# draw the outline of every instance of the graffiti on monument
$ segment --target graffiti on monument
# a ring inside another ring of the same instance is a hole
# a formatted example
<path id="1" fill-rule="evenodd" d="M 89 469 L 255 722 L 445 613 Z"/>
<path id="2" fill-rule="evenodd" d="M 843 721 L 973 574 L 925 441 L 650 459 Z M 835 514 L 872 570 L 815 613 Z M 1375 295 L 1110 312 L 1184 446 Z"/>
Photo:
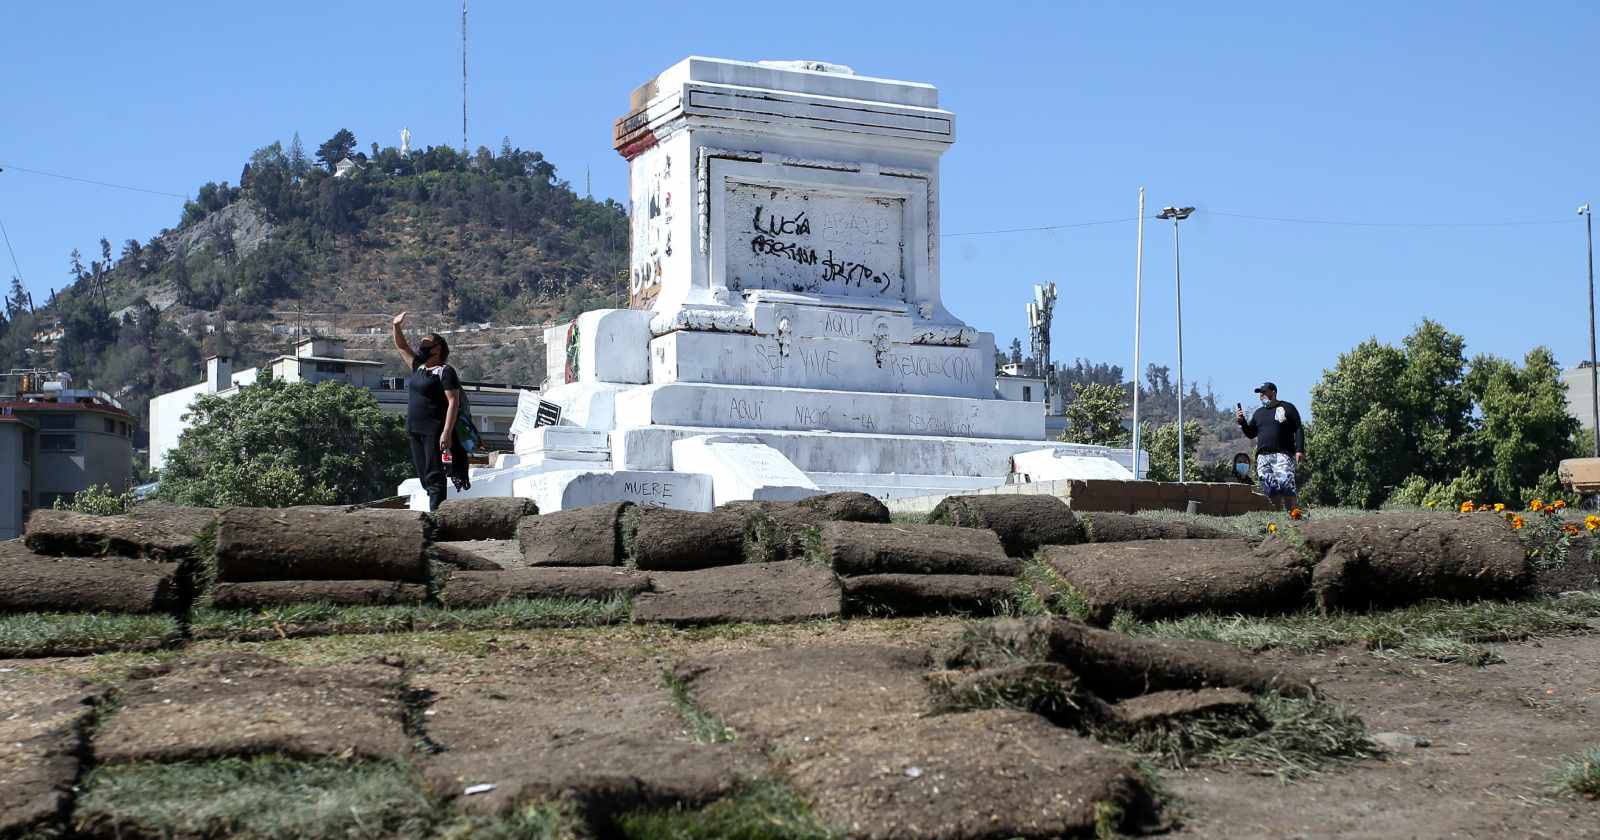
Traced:
<path id="1" fill-rule="evenodd" d="M 580 376 L 580 337 L 578 321 L 574 320 L 568 327 L 565 343 L 565 362 L 563 376 L 565 383 L 573 383 L 578 381 Z"/>
<path id="2" fill-rule="evenodd" d="M 648 153 L 647 176 L 643 178 L 634 197 L 634 209 L 629 286 L 629 307 L 636 309 L 650 309 L 659 294 L 663 279 L 665 264 L 672 254 L 671 224 L 674 216 L 670 182 L 672 162 L 670 154 L 658 149 Z"/>
<path id="3" fill-rule="evenodd" d="M 732 290 L 769 289 L 822 295 L 906 299 L 907 281 L 904 263 L 903 223 L 905 200 L 899 197 L 869 196 L 729 181 L 726 187 L 724 224 L 727 286 Z"/>

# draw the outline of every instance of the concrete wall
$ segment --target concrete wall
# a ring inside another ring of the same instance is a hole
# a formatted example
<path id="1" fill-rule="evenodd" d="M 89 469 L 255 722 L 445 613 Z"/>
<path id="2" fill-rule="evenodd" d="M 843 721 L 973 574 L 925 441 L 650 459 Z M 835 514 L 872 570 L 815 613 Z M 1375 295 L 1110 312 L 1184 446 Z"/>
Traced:
<path id="1" fill-rule="evenodd" d="M 153 397 L 149 402 L 148 408 L 150 468 L 157 471 L 164 467 L 168 453 L 177 447 L 182 431 L 188 426 L 182 419 L 198 396 L 210 392 L 208 382 Z"/>

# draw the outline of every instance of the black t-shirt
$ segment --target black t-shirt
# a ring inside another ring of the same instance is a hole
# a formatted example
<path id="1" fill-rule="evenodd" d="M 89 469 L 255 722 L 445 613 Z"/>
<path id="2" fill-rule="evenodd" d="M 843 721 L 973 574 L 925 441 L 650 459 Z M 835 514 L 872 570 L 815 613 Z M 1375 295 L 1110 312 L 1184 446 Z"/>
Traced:
<path id="1" fill-rule="evenodd" d="M 408 432 L 442 432 L 448 409 L 447 391 L 460 389 L 459 377 L 452 367 L 445 365 L 437 369 L 437 373 L 429 372 L 422 359 L 414 359 L 413 371 L 408 380 L 408 407 L 406 427 Z"/>
<path id="2" fill-rule="evenodd" d="M 1250 418 L 1240 424 L 1245 435 L 1257 440 L 1257 454 L 1294 454 L 1305 451 L 1304 433 L 1300 417 L 1294 404 L 1283 401 L 1272 401 L 1258 408 Z"/>

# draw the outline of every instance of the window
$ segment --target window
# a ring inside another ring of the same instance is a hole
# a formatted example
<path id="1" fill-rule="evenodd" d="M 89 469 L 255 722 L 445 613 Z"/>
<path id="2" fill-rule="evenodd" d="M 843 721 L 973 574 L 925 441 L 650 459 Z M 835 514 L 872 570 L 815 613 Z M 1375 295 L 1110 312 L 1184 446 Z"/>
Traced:
<path id="1" fill-rule="evenodd" d="M 338 362 L 316 362 L 316 372 L 321 373 L 327 373 L 342 374 L 346 372 L 346 364 Z"/>
<path id="2" fill-rule="evenodd" d="M 75 435 L 69 434 L 40 434 L 39 439 L 39 448 L 41 452 L 77 452 L 77 439 Z"/>
<path id="3" fill-rule="evenodd" d="M 1023 389 L 1023 401 L 1031 401 L 1031 386 L 1024 385 L 1022 391 Z"/>
<path id="4" fill-rule="evenodd" d="M 107 434 L 117 434 L 117 422 L 109 418 L 103 418 L 104 432 Z"/>
<path id="5" fill-rule="evenodd" d="M 39 428 L 47 430 L 76 429 L 76 414 L 42 414 L 38 416 Z"/>
<path id="6" fill-rule="evenodd" d="M 46 509 L 54 509 L 58 500 L 63 504 L 70 504 L 73 500 L 73 493 L 40 492 L 39 497 L 39 507 Z"/>

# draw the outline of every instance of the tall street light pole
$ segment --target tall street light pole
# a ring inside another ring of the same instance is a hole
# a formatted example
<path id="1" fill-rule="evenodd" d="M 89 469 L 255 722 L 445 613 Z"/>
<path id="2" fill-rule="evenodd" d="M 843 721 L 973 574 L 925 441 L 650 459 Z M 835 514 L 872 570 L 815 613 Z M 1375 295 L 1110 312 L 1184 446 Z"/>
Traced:
<path id="1" fill-rule="evenodd" d="M 1585 217 L 1588 246 L 1588 265 L 1590 340 L 1591 402 L 1594 437 L 1594 457 L 1600 458 L 1600 386 L 1600 375 L 1596 366 L 1596 329 L 1592 218 L 1592 210 L 1588 202 L 1578 208 L 1578 213 Z"/>
<path id="2" fill-rule="evenodd" d="M 1135 291 L 1134 348 L 1132 380 L 1134 385 L 1132 404 L 1133 413 L 1132 444 L 1133 452 L 1132 470 L 1135 480 L 1142 478 L 1141 465 L 1140 392 L 1142 286 L 1142 262 L 1144 231 L 1145 203 L 1144 186 L 1139 188 Z"/>
<path id="3" fill-rule="evenodd" d="M 1179 207 L 1167 206 L 1158 214 L 1157 219 L 1171 219 L 1174 226 L 1174 248 L 1176 291 L 1177 343 L 1177 396 L 1178 480 L 1181 484 L 1186 481 L 1183 404 L 1185 395 L 1184 386 L 1181 290 L 1181 261 L 1179 245 L 1179 222 L 1188 218 L 1194 211 L 1194 207 Z"/>

